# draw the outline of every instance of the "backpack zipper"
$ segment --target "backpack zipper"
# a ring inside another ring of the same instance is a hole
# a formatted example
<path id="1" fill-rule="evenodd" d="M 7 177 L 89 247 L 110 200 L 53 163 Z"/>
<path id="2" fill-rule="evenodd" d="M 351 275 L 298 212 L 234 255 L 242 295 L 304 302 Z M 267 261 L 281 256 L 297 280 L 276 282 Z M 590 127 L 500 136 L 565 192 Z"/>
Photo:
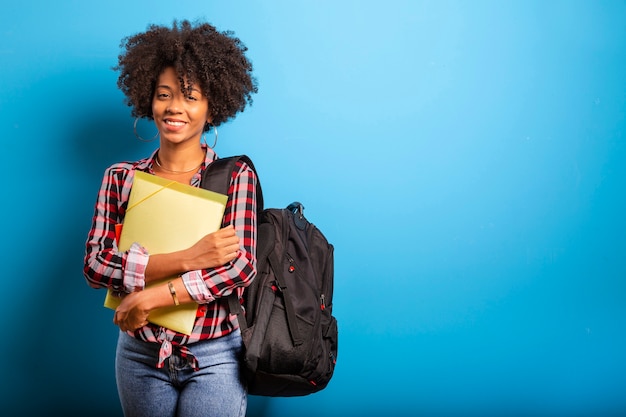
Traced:
<path id="1" fill-rule="evenodd" d="M 289 256 L 288 257 L 289 265 L 288 270 L 291 274 L 292 273 L 295 271 L 295 263 L 294 259 Z"/>

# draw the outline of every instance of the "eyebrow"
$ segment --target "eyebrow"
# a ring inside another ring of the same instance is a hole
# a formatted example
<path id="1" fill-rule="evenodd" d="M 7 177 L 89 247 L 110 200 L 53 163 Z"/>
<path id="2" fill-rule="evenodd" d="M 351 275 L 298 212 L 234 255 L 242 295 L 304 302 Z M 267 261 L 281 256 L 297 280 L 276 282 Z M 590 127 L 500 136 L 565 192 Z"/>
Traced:
<path id="1" fill-rule="evenodd" d="M 156 88 L 165 88 L 171 90 L 173 90 L 173 88 L 168 85 L 157 85 Z M 191 87 L 190 91 L 194 91 L 201 94 L 201 91 L 198 89 L 194 87 Z"/>

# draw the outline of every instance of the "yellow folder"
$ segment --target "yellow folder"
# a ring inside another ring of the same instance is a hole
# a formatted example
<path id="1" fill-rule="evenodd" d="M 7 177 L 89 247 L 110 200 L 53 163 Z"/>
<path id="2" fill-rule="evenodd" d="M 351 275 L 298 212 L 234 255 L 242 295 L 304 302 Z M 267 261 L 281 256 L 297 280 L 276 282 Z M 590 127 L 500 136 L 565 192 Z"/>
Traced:
<path id="1" fill-rule="evenodd" d="M 221 227 L 227 196 L 204 189 L 195 187 L 166 179 L 140 171 L 136 171 L 120 236 L 118 242 L 119 251 L 127 251 L 135 241 L 146 248 L 150 254 L 168 253 L 188 248 L 194 244 L 204 236 L 217 230 Z M 148 319 L 153 323 L 187 335 L 191 334 L 198 306 L 195 302 L 176 306 L 166 307 L 153 310 Z M 109 290 L 105 298 L 104 307 L 116 309 L 121 300 Z M 175 278 L 171 277 L 150 285 L 156 284 Z"/>

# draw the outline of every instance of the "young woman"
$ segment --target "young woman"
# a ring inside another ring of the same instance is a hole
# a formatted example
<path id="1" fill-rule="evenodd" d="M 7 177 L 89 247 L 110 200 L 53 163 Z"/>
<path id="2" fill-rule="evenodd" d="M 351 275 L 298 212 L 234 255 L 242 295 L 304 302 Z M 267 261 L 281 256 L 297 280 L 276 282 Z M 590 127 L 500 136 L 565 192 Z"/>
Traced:
<path id="1" fill-rule="evenodd" d="M 247 48 L 230 32 L 219 32 L 210 24 L 182 21 L 169 27 L 152 25 L 144 32 L 125 38 L 123 52 L 115 69 L 120 72 L 118 86 L 125 95 L 133 116 L 153 120 L 158 132 L 158 148 L 148 157 L 135 162 L 119 162 L 106 169 L 97 198 L 93 220 L 86 244 L 84 274 L 90 287 L 107 289 L 124 294 L 112 320 L 120 329 L 116 355 L 116 381 L 125 416 L 244 416 L 247 404 L 246 388 L 239 376 L 239 357 L 241 342 L 236 317 L 228 314 L 228 295 L 235 291 L 240 295 L 256 274 L 256 175 L 242 162 L 231 182 L 222 229 L 205 236 L 189 248 L 172 253 L 152 254 L 137 241 L 126 251 L 118 251 L 114 225 L 123 223 L 134 175 L 137 170 L 198 187 L 203 170 L 218 157 L 202 135 L 217 136 L 214 129 L 244 109 L 257 89 L 250 62 L 245 55 Z M 192 334 L 187 335 L 147 322 L 152 309 L 184 303 L 196 303 L 199 307 Z M 170 284 L 145 285 L 174 276 Z"/>

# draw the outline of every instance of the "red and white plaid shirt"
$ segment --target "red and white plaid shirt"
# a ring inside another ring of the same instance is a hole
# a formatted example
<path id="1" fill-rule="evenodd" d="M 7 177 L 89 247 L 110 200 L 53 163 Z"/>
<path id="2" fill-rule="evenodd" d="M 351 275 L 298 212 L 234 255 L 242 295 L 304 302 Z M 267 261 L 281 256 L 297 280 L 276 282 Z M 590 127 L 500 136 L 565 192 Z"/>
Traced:
<path id="1" fill-rule="evenodd" d="M 192 298 L 199 304 L 198 313 L 191 336 L 185 335 L 150 323 L 142 328 L 127 334 L 144 341 L 161 345 L 157 366 L 161 368 L 165 359 L 170 356 L 172 349 L 178 349 L 181 355 L 189 358 L 193 366 L 197 368 L 197 362 L 186 346 L 198 341 L 223 336 L 238 328 L 236 316 L 229 313 L 227 296 L 236 290 L 240 296 L 256 274 L 256 227 L 257 223 L 256 190 L 257 179 L 253 170 L 241 161 L 238 166 L 239 170 L 231 179 L 223 222 L 223 226 L 233 224 L 241 243 L 241 249 L 233 261 L 221 267 L 187 272 L 182 275 L 183 281 Z M 119 252 L 116 241 L 115 225 L 123 222 L 135 171 L 138 170 L 154 174 L 152 168 L 156 149 L 150 157 L 134 162 L 119 162 L 106 169 L 96 202 L 93 220 L 88 236 L 84 261 L 84 275 L 89 285 L 94 288 L 105 288 L 120 292 L 129 292 L 143 290 L 145 283 L 145 271 L 149 257 L 148 252 L 138 243 L 134 243 L 127 252 Z M 191 186 L 200 187 L 201 172 L 218 157 L 212 150 L 204 145 L 206 153 L 205 162 L 191 180 Z"/>

